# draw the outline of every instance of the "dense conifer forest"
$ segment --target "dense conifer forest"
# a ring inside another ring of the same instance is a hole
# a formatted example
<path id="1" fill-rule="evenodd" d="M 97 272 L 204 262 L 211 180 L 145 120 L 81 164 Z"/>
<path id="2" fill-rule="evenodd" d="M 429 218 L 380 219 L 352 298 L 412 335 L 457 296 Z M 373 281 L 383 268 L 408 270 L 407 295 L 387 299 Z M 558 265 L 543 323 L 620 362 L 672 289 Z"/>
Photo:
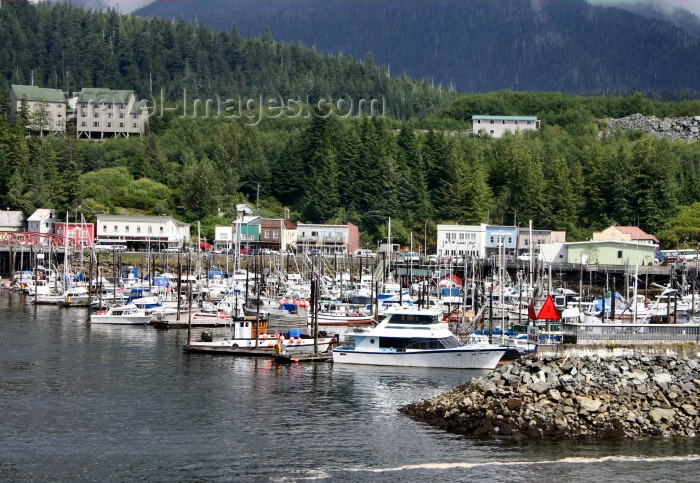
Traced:
<path id="1" fill-rule="evenodd" d="M 264 216 L 283 216 L 288 208 L 292 220 L 312 222 L 356 223 L 370 247 L 385 234 L 387 219 L 392 218 L 392 236 L 401 243 L 408 243 L 410 231 L 419 242 L 425 230 L 433 241 L 436 223 L 462 223 L 523 224 L 532 219 L 536 228 L 567 230 L 569 240 L 583 239 L 612 223 L 636 225 L 656 234 L 668 245 L 700 240 L 700 143 L 662 141 L 637 131 L 601 135 L 602 119 L 638 113 L 662 117 L 700 114 L 700 101 L 664 102 L 634 95 L 583 97 L 555 92 L 545 93 L 502 91 L 486 94 L 457 95 L 406 79 L 397 81 L 425 103 L 435 101 L 433 114 L 418 105 L 416 115 L 358 116 L 325 116 L 309 105 L 304 116 L 262 119 L 255 127 L 235 119 L 192 117 L 173 112 L 151 118 L 146 136 L 99 141 L 76 140 L 74 136 L 39 136 L 26 130 L 26 118 L 10 124 L 5 110 L 0 117 L 0 203 L 5 207 L 29 213 L 42 206 L 73 213 L 79 208 L 90 221 L 99 213 L 171 214 L 188 222 L 202 221 L 204 235 L 211 237 L 214 225 L 232 222 L 236 203 L 247 201 Z M 327 76 L 331 66 L 345 63 L 360 72 L 368 66 L 346 58 L 340 60 L 276 42 L 267 37 L 250 38 L 218 33 L 182 23 L 74 10 L 70 6 L 37 7 L 21 2 L 3 2 L 0 8 L 0 35 L 14 46 L 0 53 L 5 95 L 17 69 L 22 77 L 35 68 L 35 77 L 49 87 L 65 88 L 60 66 L 48 56 L 31 54 L 50 48 L 57 52 L 81 48 L 90 60 L 80 72 L 76 59 L 71 68 L 90 79 L 89 86 L 142 89 L 158 62 L 176 62 L 177 57 L 162 53 L 178 45 L 189 51 L 178 71 L 162 73 L 175 83 L 196 82 L 183 76 L 191 59 L 206 59 L 212 52 L 195 50 L 202 45 L 185 39 L 218 38 L 228 46 L 219 53 L 226 58 L 237 51 L 227 43 L 237 38 L 252 50 L 294 53 L 322 72 L 317 76 L 310 67 L 302 81 L 321 86 L 323 79 L 335 79 L 336 87 L 319 87 L 319 96 L 334 92 L 350 92 L 366 80 L 369 92 L 385 81 L 368 73 L 365 77 Z M 467 134 L 472 114 L 537 115 L 543 122 L 542 130 L 495 139 Z M 225 88 L 232 77 L 265 83 L 266 64 L 256 67 L 249 56 L 241 73 L 227 66 L 226 73 L 211 74 L 207 81 Z M 149 42 L 150 60 L 143 65 L 119 45 L 130 45 L 156 24 L 164 31 Z M 64 21 L 71 24 L 54 43 L 38 40 Z M 102 50 L 89 55 L 90 46 L 80 40 L 96 34 L 102 40 Z M 276 88 L 296 82 L 291 75 L 282 75 Z M 120 32 L 112 53 L 109 32 Z"/>
<path id="2" fill-rule="evenodd" d="M 388 65 L 393 75 L 407 74 L 416 79 L 428 78 L 437 85 L 452 86 L 463 92 L 487 92 L 504 89 L 524 91 L 560 91 L 579 94 L 629 92 L 636 89 L 675 98 L 700 90 L 700 38 L 690 33 L 697 30 L 697 18 L 687 13 L 684 27 L 616 8 L 601 8 L 582 1 L 423 1 L 403 2 L 387 0 L 361 1 L 274 1 L 235 1 L 156 1 L 138 10 L 138 15 L 195 21 L 219 30 L 227 30 L 235 21 L 240 31 L 262 36 L 268 29 L 276 40 L 302 44 L 319 52 L 342 53 L 361 59 L 371 51 L 377 64 Z"/>

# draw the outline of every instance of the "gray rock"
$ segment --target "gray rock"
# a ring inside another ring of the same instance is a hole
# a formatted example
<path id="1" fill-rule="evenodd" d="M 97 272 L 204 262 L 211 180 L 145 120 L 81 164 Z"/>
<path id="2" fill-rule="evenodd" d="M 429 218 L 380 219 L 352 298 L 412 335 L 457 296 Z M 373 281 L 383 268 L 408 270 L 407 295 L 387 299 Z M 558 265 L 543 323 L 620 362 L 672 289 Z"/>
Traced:
<path id="1" fill-rule="evenodd" d="M 539 396 L 539 394 L 543 394 L 550 390 L 551 386 L 545 382 L 535 382 L 537 383 L 530 384 L 528 387 L 531 391 L 537 393 Z"/>
<path id="2" fill-rule="evenodd" d="M 659 423 L 665 420 L 665 421 L 669 422 L 673 420 L 675 416 L 675 411 L 671 409 L 655 408 L 649 411 L 649 416 L 652 421 Z"/>

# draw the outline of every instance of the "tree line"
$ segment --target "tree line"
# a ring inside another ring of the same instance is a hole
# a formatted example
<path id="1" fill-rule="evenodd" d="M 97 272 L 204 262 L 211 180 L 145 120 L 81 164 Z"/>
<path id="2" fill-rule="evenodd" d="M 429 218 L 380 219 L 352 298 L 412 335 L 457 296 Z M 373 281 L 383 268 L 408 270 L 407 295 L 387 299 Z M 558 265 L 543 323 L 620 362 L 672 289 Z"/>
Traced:
<path id="1" fill-rule="evenodd" d="M 0 203 L 29 215 L 37 208 L 54 208 L 60 213 L 80 207 L 90 221 L 98 213 L 170 214 L 189 222 L 201 221 L 208 237 L 216 224 L 229 223 L 235 218 L 235 203 L 248 202 L 264 216 L 283 216 L 288 208 L 293 221 L 324 223 L 355 223 L 360 227 L 365 243 L 373 245 L 386 234 L 387 220 L 392 218 L 392 237 L 407 244 L 412 231 L 418 241 L 426 230 L 434 236 L 436 223 L 527 225 L 530 219 L 538 229 L 567 230 L 569 240 L 580 240 L 611 224 L 634 225 L 662 236 L 669 244 L 700 238 L 700 228 L 693 233 L 693 207 L 700 202 L 700 144 L 662 140 L 634 131 L 601 136 L 595 124 L 544 125 L 539 132 L 526 132 L 495 139 L 435 128 L 437 119 L 423 124 L 384 118 L 329 118 L 266 119 L 254 128 L 237 121 L 217 119 L 194 119 L 170 115 L 152 120 L 149 133 L 141 138 L 122 138 L 93 142 L 58 136 L 30 136 L 21 121 L 11 125 L 5 116 L 0 117 Z"/>

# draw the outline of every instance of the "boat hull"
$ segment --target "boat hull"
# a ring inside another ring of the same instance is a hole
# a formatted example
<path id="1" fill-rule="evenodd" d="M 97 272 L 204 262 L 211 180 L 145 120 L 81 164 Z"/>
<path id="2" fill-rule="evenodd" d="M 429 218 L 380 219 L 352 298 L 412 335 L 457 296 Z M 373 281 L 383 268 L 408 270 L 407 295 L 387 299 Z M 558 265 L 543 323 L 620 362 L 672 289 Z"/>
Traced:
<path id="1" fill-rule="evenodd" d="M 101 324 L 124 325 L 146 325 L 150 323 L 151 319 L 150 315 L 119 316 L 99 315 L 92 315 L 90 318 L 90 324 Z"/>
<path id="2" fill-rule="evenodd" d="M 507 349 L 504 348 L 463 348 L 433 350 L 379 351 L 366 351 L 358 350 L 352 347 L 340 347 L 332 351 L 333 363 L 367 365 L 413 367 L 436 368 L 471 369 L 494 369 Z"/>

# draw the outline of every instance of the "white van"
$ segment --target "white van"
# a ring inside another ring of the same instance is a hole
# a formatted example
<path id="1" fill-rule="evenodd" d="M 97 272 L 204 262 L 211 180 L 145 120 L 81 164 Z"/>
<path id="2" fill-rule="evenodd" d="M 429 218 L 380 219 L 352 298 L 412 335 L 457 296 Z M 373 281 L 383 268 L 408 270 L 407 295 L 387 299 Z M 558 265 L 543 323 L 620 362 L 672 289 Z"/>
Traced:
<path id="1" fill-rule="evenodd" d="M 376 258 L 376 254 L 370 250 L 368 249 L 358 249 L 354 251 L 353 256 L 357 258 Z"/>

